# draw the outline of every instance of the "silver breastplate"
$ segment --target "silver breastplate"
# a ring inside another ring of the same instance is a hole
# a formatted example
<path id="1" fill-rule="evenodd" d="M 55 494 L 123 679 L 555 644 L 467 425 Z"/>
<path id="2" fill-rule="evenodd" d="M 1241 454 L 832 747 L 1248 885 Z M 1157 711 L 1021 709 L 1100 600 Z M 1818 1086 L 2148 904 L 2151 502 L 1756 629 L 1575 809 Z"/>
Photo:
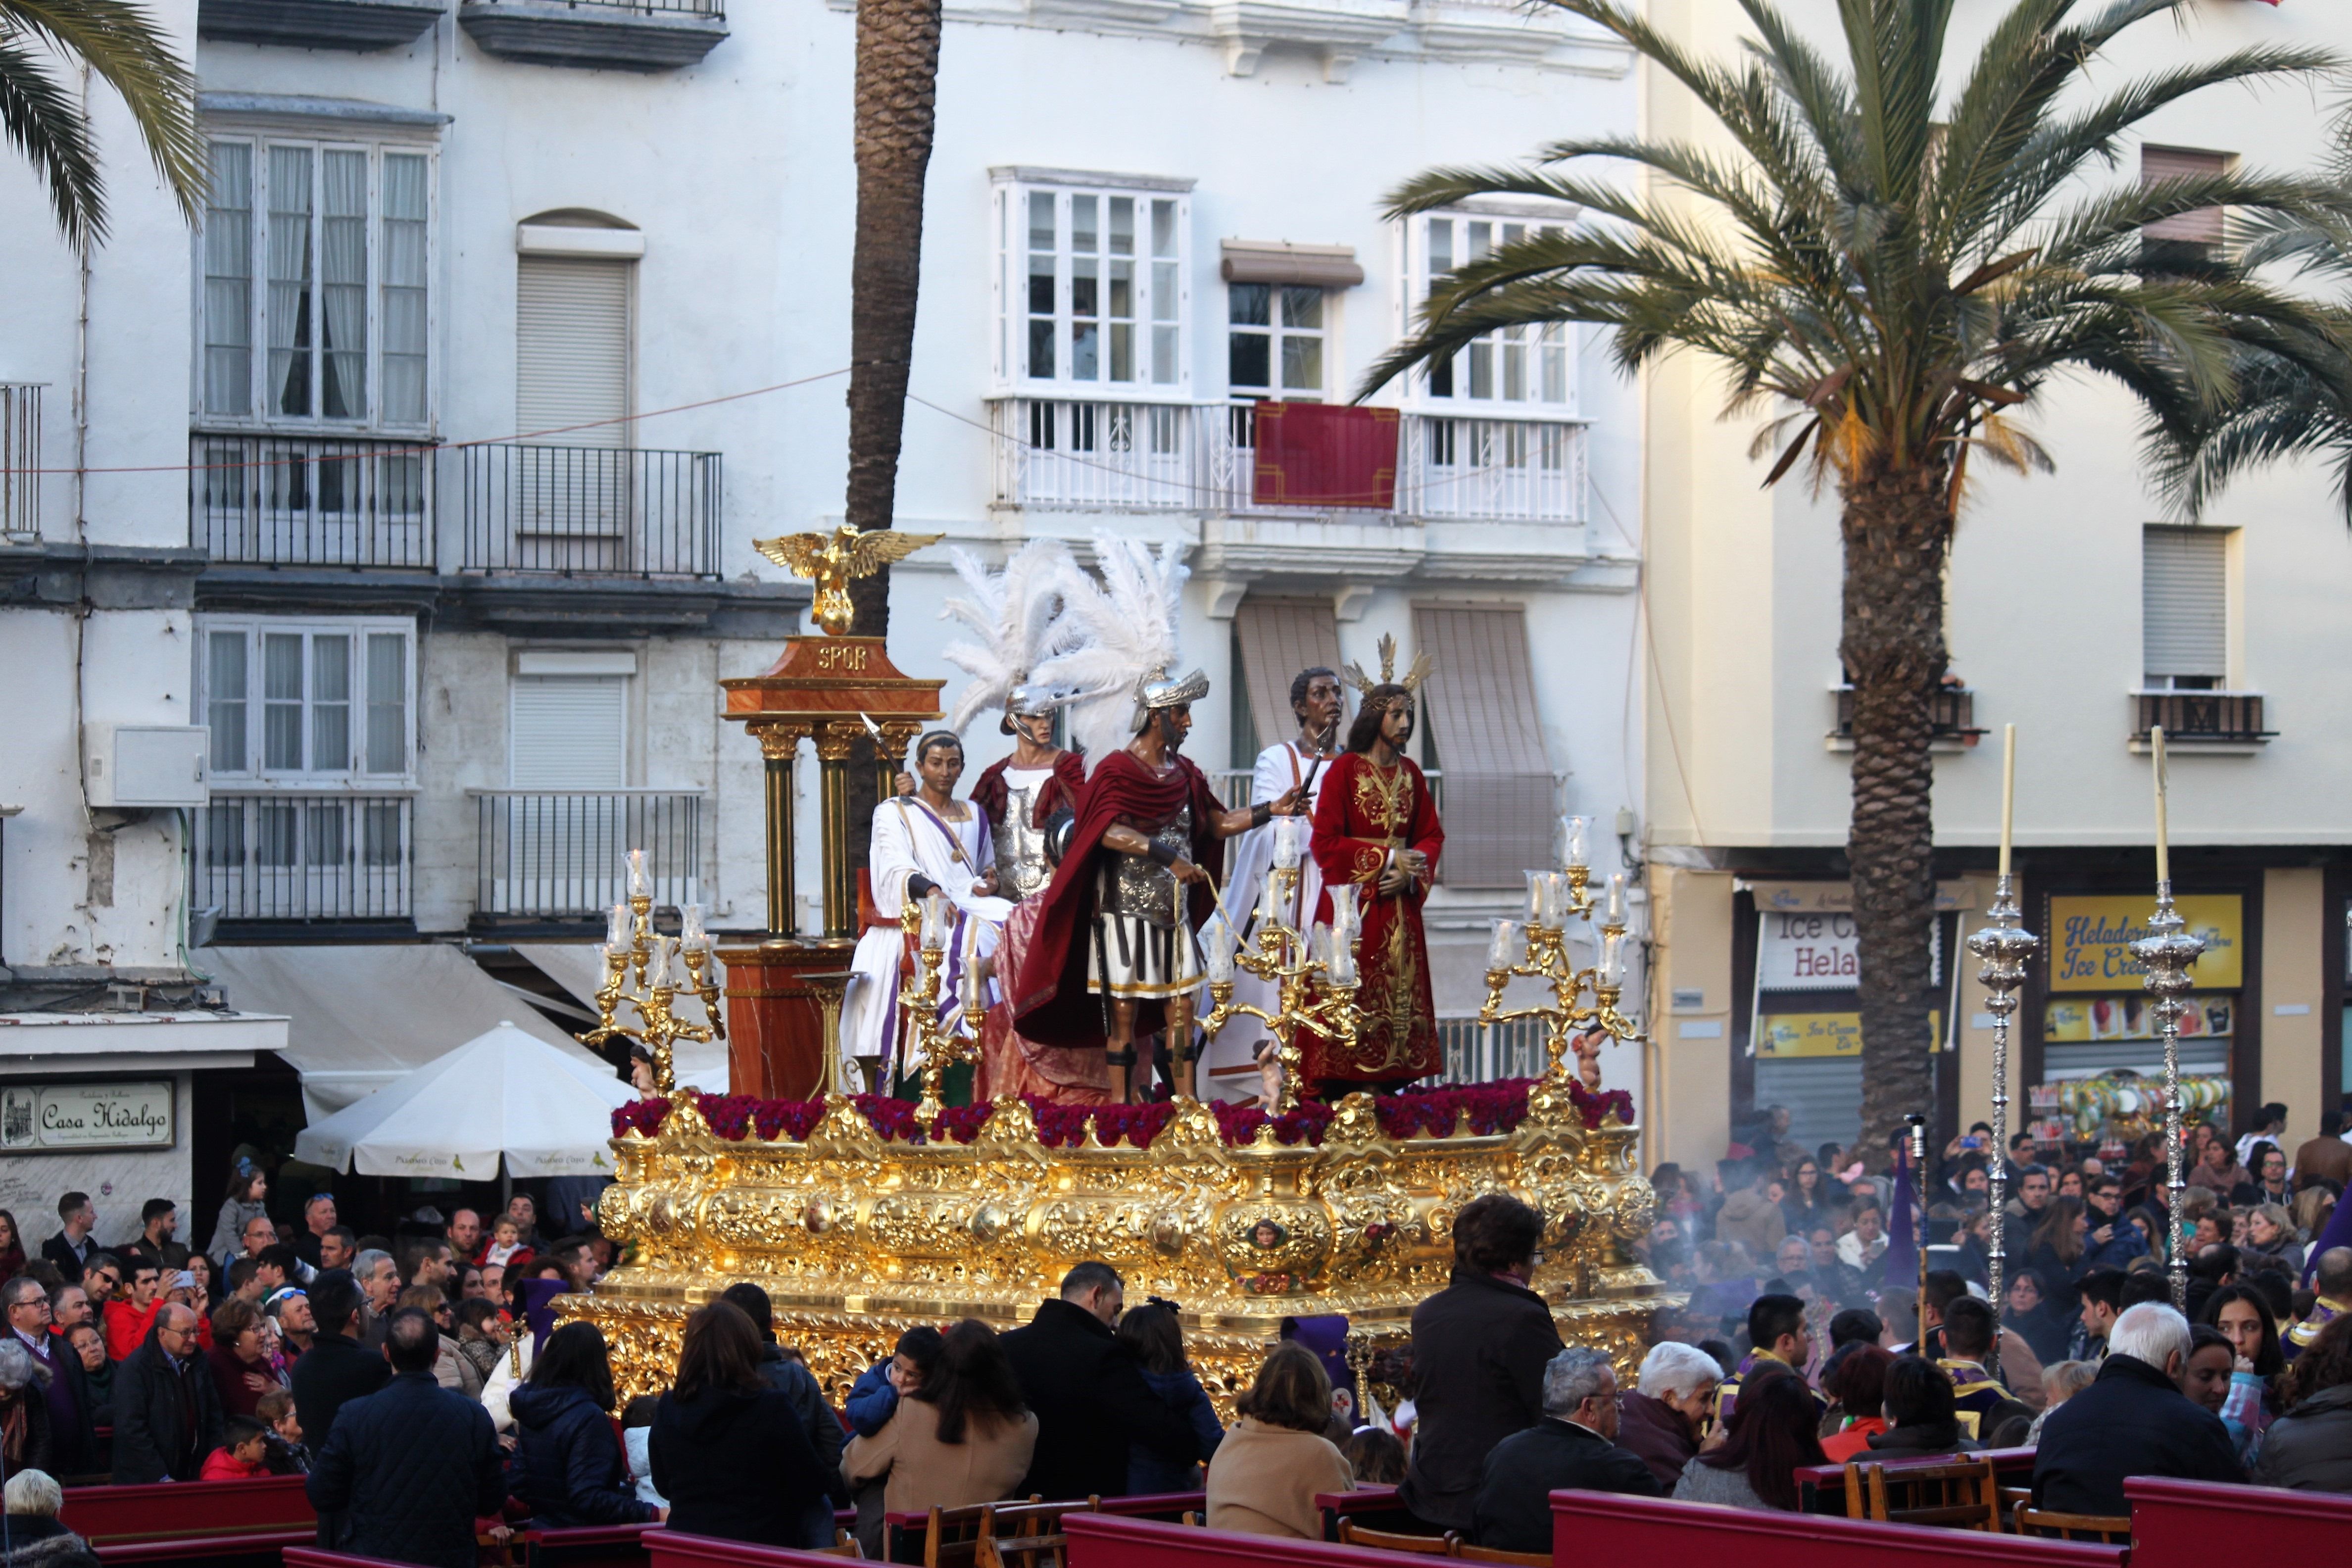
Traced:
<path id="1" fill-rule="evenodd" d="M 1180 925 L 1180 887 L 1171 869 L 1147 857 L 1113 853 L 1106 868 L 1101 907 L 1108 912 L 1145 921 L 1160 927 Z M 1179 858 L 1190 859 L 1192 852 L 1191 815 L 1188 805 L 1150 836 L 1153 843 L 1164 846 Z"/>
<path id="2" fill-rule="evenodd" d="M 1003 823 L 996 827 L 993 843 L 1000 896 L 1017 900 L 1040 892 L 1050 879 L 1052 870 L 1046 852 L 1045 832 L 1034 825 L 1035 788 L 1010 788 Z"/>

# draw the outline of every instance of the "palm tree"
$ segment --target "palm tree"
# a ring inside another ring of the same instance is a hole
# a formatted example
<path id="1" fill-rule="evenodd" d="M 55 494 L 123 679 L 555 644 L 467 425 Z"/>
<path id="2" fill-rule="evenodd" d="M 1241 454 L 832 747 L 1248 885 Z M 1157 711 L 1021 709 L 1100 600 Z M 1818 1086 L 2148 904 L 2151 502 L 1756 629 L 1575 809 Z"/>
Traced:
<path id="1" fill-rule="evenodd" d="M 78 58 L 121 96 L 160 174 L 190 223 L 197 222 L 205 187 L 205 149 L 194 118 L 194 78 L 144 7 L 121 0 L 0 0 L 0 129 L 47 184 L 59 229 L 77 249 L 105 239 L 108 228 L 104 185 L 85 107 L 52 68 L 54 60 Z"/>
<path id="2" fill-rule="evenodd" d="M 1947 667 L 1941 583 L 1970 457 L 2025 469 L 2049 461 L 2013 420 L 2059 371 L 2083 370 L 2123 384 L 2142 402 L 2147 444 L 2159 456 L 2194 447 L 2249 362 L 2324 370 L 2336 352 L 2313 307 L 2257 279 L 2236 257 L 2143 258 L 2143 226 L 2218 205 L 2321 226 L 2342 219 L 2347 198 L 2325 182 L 2245 173 L 2085 191 L 2075 184 L 2153 112 L 2212 84 L 2305 76 L 2332 65 L 2320 51 L 2265 47 L 2168 68 L 2106 94 L 2084 79 L 2088 63 L 2127 29 L 2189 9 L 2194 0 L 2012 0 L 1941 99 L 1953 0 L 1838 0 L 1843 58 L 1799 37 L 1771 0 L 1740 0 L 1755 35 L 1736 65 L 1699 58 L 1615 0 L 1549 0 L 1622 39 L 1694 97 L 1730 136 L 1736 157 L 1685 142 L 1606 137 L 1558 142 L 1528 167 L 1433 169 L 1391 194 L 1388 211 L 1399 218 L 1493 192 L 1555 198 L 1584 207 L 1591 222 L 1525 238 L 1438 281 L 1414 333 L 1371 369 L 1359 395 L 1506 325 L 1575 321 L 1611 325 L 1615 361 L 1629 372 L 1675 350 L 1696 351 L 1726 374 L 1729 413 L 1769 413 L 1757 454 L 1782 446 L 1765 483 L 1778 482 L 1810 447 L 1814 482 L 1836 485 L 1844 554 L 1840 653 L 1854 692 L 1849 864 L 1860 948 L 1864 1136 L 1876 1147 L 1909 1110 L 1931 1104 L 1928 934 L 1934 902 L 1930 698 Z M 1638 164 L 1662 190 L 1650 196 L 1570 167 L 1598 158 Z"/>

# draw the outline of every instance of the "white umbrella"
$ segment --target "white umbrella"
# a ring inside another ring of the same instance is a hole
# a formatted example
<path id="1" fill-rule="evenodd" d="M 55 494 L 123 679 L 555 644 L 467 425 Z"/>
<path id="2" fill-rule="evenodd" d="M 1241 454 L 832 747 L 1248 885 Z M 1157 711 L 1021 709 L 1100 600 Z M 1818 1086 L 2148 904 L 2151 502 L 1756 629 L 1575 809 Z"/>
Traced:
<path id="1" fill-rule="evenodd" d="M 504 1157 L 510 1178 L 612 1174 L 610 1112 L 635 1098 L 633 1089 L 507 1022 L 303 1130 L 297 1138 L 295 1157 L 339 1172 L 355 1168 L 359 1174 L 489 1180 Z"/>

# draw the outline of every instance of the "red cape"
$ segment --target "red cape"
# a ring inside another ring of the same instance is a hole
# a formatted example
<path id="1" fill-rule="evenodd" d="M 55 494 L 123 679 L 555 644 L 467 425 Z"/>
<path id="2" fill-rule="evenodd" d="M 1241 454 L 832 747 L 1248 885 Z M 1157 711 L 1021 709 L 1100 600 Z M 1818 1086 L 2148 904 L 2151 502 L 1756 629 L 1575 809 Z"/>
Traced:
<path id="1" fill-rule="evenodd" d="M 1078 752 L 1066 750 L 1058 752 L 1052 764 L 1052 776 L 1035 796 L 1031 826 L 1043 829 L 1055 811 L 1066 802 L 1073 805 L 1087 783 L 1083 761 Z M 969 799 L 984 813 L 992 826 L 1002 827 L 1011 794 L 1004 779 L 1011 762 L 1009 757 L 989 765 L 979 776 L 969 794 Z"/>
<path id="2" fill-rule="evenodd" d="M 1087 989 L 1087 959 L 1093 936 L 1098 858 L 1103 833 L 1123 819 L 1144 825 L 1164 822 L 1190 805 L 1194 863 L 1216 874 L 1218 840 L 1214 825 L 1223 809 L 1202 770 L 1179 753 L 1173 770 L 1158 774 L 1123 748 L 1102 759 L 1076 801 L 1074 835 L 1051 882 L 1038 898 L 1044 907 L 1038 926 L 1022 959 L 1013 989 L 1016 1027 L 1023 1036 L 1040 1044 L 1066 1047 L 1106 1045 L 1102 999 Z M 1191 889 L 1190 913 L 1196 930 L 1214 909 L 1208 887 L 1196 885 Z M 1139 1005 L 1136 1033 L 1150 1034 L 1162 1026 L 1164 1008 L 1157 1002 Z"/>

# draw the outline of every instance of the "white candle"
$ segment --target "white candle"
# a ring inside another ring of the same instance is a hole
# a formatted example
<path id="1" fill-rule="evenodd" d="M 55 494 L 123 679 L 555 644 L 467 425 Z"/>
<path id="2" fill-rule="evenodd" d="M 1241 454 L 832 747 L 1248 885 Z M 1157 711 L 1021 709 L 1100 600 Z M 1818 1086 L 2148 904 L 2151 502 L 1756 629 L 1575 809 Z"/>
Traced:
<path id="1" fill-rule="evenodd" d="M 2001 817 L 1999 862 L 1999 875 L 2005 878 L 2011 873 L 2016 747 L 2016 725 L 2012 722 L 2004 725 L 2004 754 Z"/>
<path id="2" fill-rule="evenodd" d="M 1262 929 L 1271 929 L 1280 921 L 1283 913 L 1281 895 L 1275 879 L 1269 876 L 1265 882 L 1260 903 L 1258 923 Z"/>
<path id="3" fill-rule="evenodd" d="M 1486 966 L 1489 971 L 1500 971 L 1514 967 L 1524 950 L 1524 940 L 1519 933 L 1521 929 L 1518 923 L 1506 919 L 1497 919 L 1492 922 L 1492 931 Z"/>
<path id="4" fill-rule="evenodd" d="M 977 1028 L 980 1016 L 986 1006 L 983 992 L 983 984 L 976 963 L 968 965 L 961 972 L 959 991 L 965 1019 Z"/>
<path id="5" fill-rule="evenodd" d="M 1333 886 L 1329 890 L 1332 903 L 1332 923 L 1334 930 L 1353 935 L 1360 931 L 1361 914 L 1358 902 L 1360 889 L 1352 883 Z"/>
<path id="6" fill-rule="evenodd" d="M 1564 847 L 1563 866 L 1567 868 L 1580 868 L 1587 864 L 1586 842 L 1590 819 L 1580 816 L 1569 816 L 1562 818 Z"/>
<path id="7" fill-rule="evenodd" d="M 1610 932 L 1603 935 L 1599 964 L 1598 983 L 1601 986 L 1614 988 L 1622 985 L 1623 977 L 1622 946 L 1624 939 L 1622 933 Z"/>
<path id="8" fill-rule="evenodd" d="M 629 946 L 631 939 L 631 914 L 626 903 L 615 903 L 608 912 L 608 927 L 605 944 L 615 949 Z"/>
<path id="9" fill-rule="evenodd" d="M 1227 924 L 1221 914 L 1213 914 L 1200 932 L 1207 976 L 1213 984 L 1225 984 L 1233 981 L 1235 971 L 1235 934 Z"/>
<path id="10" fill-rule="evenodd" d="M 629 895 L 633 898 L 651 896 L 650 881 L 646 864 L 646 851 L 641 848 L 632 848 L 627 853 L 627 879 Z"/>
<path id="11" fill-rule="evenodd" d="M 1289 870 L 1297 868 L 1301 857 L 1297 818 L 1286 816 L 1275 819 L 1274 865 L 1279 869 Z"/>
<path id="12" fill-rule="evenodd" d="M 1609 879 L 1604 921 L 1608 925 L 1622 925 L 1625 921 L 1625 875 L 1620 872 L 1612 874 Z"/>
<path id="13" fill-rule="evenodd" d="M 1357 984 L 1357 963 L 1352 933 L 1335 931 L 1329 935 L 1329 952 L 1327 963 L 1327 973 L 1329 982 L 1336 986 L 1348 986 Z"/>
<path id="14" fill-rule="evenodd" d="M 1531 870 L 1525 873 L 1528 886 L 1524 917 L 1525 923 L 1532 927 L 1542 922 L 1546 909 L 1546 892 L 1549 873 Z"/>
<path id="15" fill-rule="evenodd" d="M 2154 768 L 2157 878 L 2159 884 L 2169 882 L 2168 812 L 2165 733 L 2162 726 L 2154 726 L 2151 731 Z"/>
<path id="16" fill-rule="evenodd" d="M 680 947 L 689 950 L 698 950 L 708 945 L 708 939 L 703 923 L 703 907 L 695 901 L 681 905 Z"/>

